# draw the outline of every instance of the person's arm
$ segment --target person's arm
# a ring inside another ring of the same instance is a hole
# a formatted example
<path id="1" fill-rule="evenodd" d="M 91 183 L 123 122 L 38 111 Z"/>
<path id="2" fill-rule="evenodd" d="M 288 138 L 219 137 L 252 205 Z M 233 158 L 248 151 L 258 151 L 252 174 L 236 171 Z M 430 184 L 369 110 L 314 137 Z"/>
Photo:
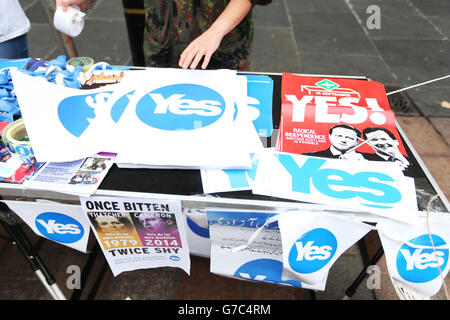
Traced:
<path id="1" fill-rule="evenodd" d="M 61 7 L 63 11 L 66 11 L 69 6 L 75 5 L 79 7 L 81 9 L 79 10 L 84 10 L 88 8 L 89 3 L 93 1 L 90 0 L 56 0 L 56 8 Z"/>
<path id="2" fill-rule="evenodd" d="M 217 50 L 224 36 L 232 30 L 242 21 L 252 8 L 252 2 L 249 0 L 231 0 L 225 9 L 211 26 L 211 27 L 189 44 L 181 54 L 179 62 L 179 66 L 185 69 L 189 67 L 192 69 L 196 68 L 202 57 L 204 58 L 201 68 L 205 69 L 207 66 L 213 53 Z"/>

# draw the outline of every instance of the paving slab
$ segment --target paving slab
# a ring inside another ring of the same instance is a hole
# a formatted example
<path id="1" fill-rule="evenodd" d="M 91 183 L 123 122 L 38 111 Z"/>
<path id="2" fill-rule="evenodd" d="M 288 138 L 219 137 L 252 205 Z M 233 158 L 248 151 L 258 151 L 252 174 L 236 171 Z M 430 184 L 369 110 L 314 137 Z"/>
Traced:
<path id="1" fill-rule="evenodd" d="M 355 12 L 363 23 L 363 27 L 372 39 L 419 39 L 444 40 L 445 35 L 434 27 L 431 21 L 407 1 L 377 0 L 349 0 Z M 367 12 L 367 8 L 372 5 L 377 5 L 380 10 L 380 29 L 369 29 L 365 23 L 370 16 Z"/>
<path id="2" fill-rule="evenodd" d="M 23 9 L 24 9 L 29 20 L 32 25 L 36 23 L 41 24 L 48 24 L 48 16 L 40 0 L 31 1 L 29 0 L 27 1 L 20 1 L 21 4 Z"/>
<path id="3" fill-rule="evenodd" d="M 414 102 L 416 106 L 420 109 L 424 116 L 431 117 L 450 117 L 450 77 L 444 80 L 408 90 L 408 95 Z M 443 86 L 447 84 L 447 86 Z"/>
<path id="4" fill-rule="evenodd" d="M 127 299 L 138 300 L 158 300 L 175 299 L 177 290 L 179 274 L 177 268 L 162 268 L 139 270 L 121 273 L 111 281 L 107 296 L 104 299 L 111 300 L 123 300 Z"/>
<path id="5" fill-rule="evenodd" d="M 400 84 L 405 86 L 417 84 L 447 75 L 450 68 L 450 41 L 444 40 L 409 40 L 386 39 L 382 40 L 373 40 L 383 59 L 390 67 L 392 71 L 396 74 Z"/>
<path id="6" fill-rule="evenodd" d="M 0 300 L 38 300 L 42 295 L 44 290 L 42 283 L 36 278 L 19 279 L 15 278 L 1 277 L 0 280 Z"/>
<path id="7" fill-rule="evenodd" d="M 285 0 L 288 9 L 290 13 L 350 13 L 349 8 L 344 0 L 335 0 L 331 1 L 327 0 Z"/>
<path id="8" fill-rule="evenodd" d="M 342 54 L 365 55 L 371 55 L 375 56 L 378 54 L 371 42 L 362 29 L 355 17 L 350 13 L 291 13 L 292 24 L 295 38 L 299 53 L 304 54 Z"/>
<path id="9" fill-rule="evenodd" d="M 29 56 L 35 58 L 39 58 L 43 60 L 47 60 L 52 59 L 64 53 L 61 51 L 59 51 L 54 33 L 53 32 L 48 24 L 33 24 L 27 36 L 28 38 Z"/>
<path id="10" fill-rule="evenodd" d="M 87 56 L 93 58 L 95 62 L 106 62 L 113 65 L 129 65 L 131 62 L 131 52 L 129 46 L 129 42 L 125 23 L 117 23 L 117 21 L 103 20 L 96 20 L 92 19 L 88 21 L 91 32 L 86 31 L 81 33 L 76 39 L 76 47 L 79 56 Z"/>
<path id="11" fill-rule="evenodd" d="M 117 5 L 117 1 L 105 0 L 96 0 L 92 9 L 88 13 L 87 19 L 86 20 L 88 24 L 90 20 L 100 20 L 121 22 L 125 22 L 125 16 L 124 11 L 122 5 L 122 1 Z"/>
<path id="12" fill-rule="evenodd" d="M 426 156 L 431 156 L 450 157 L 450 150 L 447 144 L 436 131 L 426 118 L 420 117 L 396 117 L 399 124 L 414 147 L 421 157 Z"/>
<path id="13" fill-rule="evenodd" d="M 414 6 L 424 14 L 430 16 L 436 16 L 449 17 L 450 19 L 450 2 L 445 0 L 425 0 L 427 1 L 419 0 L 409 0 Z"/>
<path id="14" fill-rule="evenodd" d="M 295 42 L 293 40 L 292 30 L 288 28 L 256 27 L 255 30 L 252 58 L 252 71 L 257 72 L 271 72 L 278 73 L 282 72 L 301 73 L 301 62 L 296 50 Z M 268 50 L 267 44 L 270 40 L 270 50 Z M 281 60 L 280 57 L 284 57 Z"/>
<path id="15" fill-rule="evenodd" d="M 252 15 L 254 20 L 254 27 L 290 27 L 287 9 L 283 0 L 275 0 L 269 5 L 256 5 L 252 11 Z"/>
<path id="16" fill-rule="evenodd" d="M 431 117 L 433 118 L 429 118 L 429 119 L 434 126 L 435 128 L 443 138 L 450 147 L 450 118 L 448 117 L 444 118 L 438 117 Z"/>
<path id="17" fill-rule="evenodd" d="M 316 291 L 316 300 L 339 300 L 343 299 L 346 289 L 352 284 L 364 267 L 360 254 L 344 254 L 338 258 L 331 268 L 329 272 L 325 291 Z M 374 300 L 374 291 L 367 286 L 366 279 L 359 286 L 352 298 L 352 300 Z"/>
<path id="18" fill-rule="evenodd" d="M 438 30 L 448 38 L 450 38 L 450 19 L 449 17 L 437 16 L 429 16 L 430 21 L 435 25 Z"/>
<path id="19" fill-rule="evenodd" d="M 433 177 L 447 199 L 450 199 L 450 170 L 447 169 L 450 168 L 450 157 L 443 157 L 429 156 L 423 155 L 422 159 Z"/>
<path id="20" fill-rule="evenodd" d="M 398 82 L 393 73 L 380 57 L 372 55 L 335 54 L 313 54 L 301 53 L 300 56 L 302 73 L 313 74 L 345 75 L 352 76 L 365 76 L 373 80 L 379 81 L 385 85 L 397 85 Z"/>

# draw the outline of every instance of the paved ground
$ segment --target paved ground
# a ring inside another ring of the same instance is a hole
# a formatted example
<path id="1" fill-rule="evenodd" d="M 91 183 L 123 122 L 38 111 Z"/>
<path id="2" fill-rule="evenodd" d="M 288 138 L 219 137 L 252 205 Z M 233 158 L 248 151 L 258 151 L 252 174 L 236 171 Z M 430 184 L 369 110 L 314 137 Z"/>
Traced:
<path id="1" fill-rule="evenodd" d="M 387 88 L 404 87 L 450 74 L 450 2 L 445 0 L 274 0 L 271 6 L 254 8 L 256 32 L 254 46 L 253 71 L 346 75 L 364 75 L 384 83 Z M 256 284 L 217 276 L 209 273 L 209 259 L 193 257 L 190 277 L 177 269 L 161 268 L 126 273 L 114 278 L 108 268 L 104 269 L 104 276 L 96 296 L 88 296 L 89 289 L 96 286 L 95 280 L 105 264 L 101 253 L 93 262 L 93 276 L 88 279 L 80 298 L 113 299 L 261 299 L 285 300 L 310 299 L 310 293 L 303 290 L 265 284 Z M 413 103 L 408 110 L 398 110 L 397 120 L 444 194 L 450 196 L 450 79 L 406 91 Z M 95 8 L 89 13 L 84 32 L 74 41 L 79 56 L 90 56 L 96 60 L 121 65 L 131 65 L 132 61 L 121 0 L 97 0 Z M 14 246 L 0 238 L 0 299 L 50 299 Z M 29 34 L 30 56 L 48 60 L 61 54 L 49 25 L 47 16 L 39 0 L 20 0 L 33 25 Z M 317 299 L 341 299 L 347 287 L 362 269 L 363 263 L 356 245 L 343 255 L 332 268 L 326 290 L 315 295 Z M 73 264 L 84 266 L 89 256 L 46 241 L 40 252 L 68 298 L 74 292 L 66 287 L 67 267 Z M 381 289 L 369 290 L 364 281 L 353 298 L 366 300 L 383 299 L 398 299 L 386 274 L 384 259 L 378 263 L 383 275 Z M 381 10 L 381 29 L 368 29 L 367 21 L 370 17 L 366 10 L 370 5 L 377 5 Z M 37 240 L 30 230 L 26 230 L 33 241 Z M 435 299 L 443 299 L 442 290 Z M 372 238 L 376 241 L 377 236 L 373 233 Z M 445 282 L 450 285 L 448 276 Z"/>

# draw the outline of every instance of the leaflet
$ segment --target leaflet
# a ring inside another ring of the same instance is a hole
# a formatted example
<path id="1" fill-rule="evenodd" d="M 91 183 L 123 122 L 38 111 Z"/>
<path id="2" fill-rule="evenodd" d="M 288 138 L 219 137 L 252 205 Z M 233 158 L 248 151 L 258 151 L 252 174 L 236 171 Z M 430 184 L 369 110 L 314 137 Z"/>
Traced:
<path id="1" fill-rule="evenodd" d="M 48 190 L 56 190 L 60 192 L 73 194 L 83 196 L 89 196 L 95 193 L 102 181 L 113 164 L 116 155 L 112 153 L 100 153 L 91 157 L 69 162 L 51 162 L 45 163 L 41 169 L 28 181 L 24 182 L 24 187 L 28 188 Z"/>
<path id="2" fill-rule="evenodd" d="M 407 176 L 414 176 L 415 166 L 408 157 L 395 123 L 395 116 L 389 105 L 384 86 L 379 82 L 362 80 L 303 76 L 283 73 L 282 78 L 282 104 L 279 134 L 277 138 L 276 149 L 278 151 L 328 158 L 393 162 L 399 166 Z"/>
<path id="3" fill-rule="evenodd" d="M 177 267 L 183 269 L 188 275 L 190 272 L 190 263 L 188 243 L 186 238 L 185 225 L 181 209 L 181 202 L 173 200 L 160 200 L 144 198 L 134 198 L 82 197 L 80 199 L 83 210 L 89 219 L 93 231 L 115 277 L 122 272 L 140 269 L 163 267 Z"/>

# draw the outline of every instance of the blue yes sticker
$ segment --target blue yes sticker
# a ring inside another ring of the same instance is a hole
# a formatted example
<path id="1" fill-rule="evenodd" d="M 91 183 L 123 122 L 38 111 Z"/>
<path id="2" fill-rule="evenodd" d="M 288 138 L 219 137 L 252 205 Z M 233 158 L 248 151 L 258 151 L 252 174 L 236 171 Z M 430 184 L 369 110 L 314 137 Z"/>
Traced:
<path id="1" fill-rule="evenodd" d="M 436 250 L 436 255 L 434 254 L 429 234 L 425 234 L 408 241 L 411 243 L 416 245 L 427 246 L 424 248 L 415 248 L 404 243 L 398 252 L 396 262 L 399 275 L 406 280 L 415 283 L 424 283 L 433 280 L 439 276 L 439 267 L 443 270 L 447 266 L 449 257 L 449 249 L 440 249 L 436 247 L 447 245 L 446 242 L 440 237 L 432 233 L 432 237 Z"/>
<path id="2" fill-rule="evenodd" d="M 288 259 L 290 267 L 295 271 L 299 273 L 306 273 L 306 274 L 315 272 L 323 268 L 333 257 L 337 249 L 337 241 L 335 236 L 329 230 L 322 228 L 317 228 L 307 232 L 296 241 L 292 247 L 289 253 Z"/>
<path id="3" fill-rule="evenodd" d="M 64 243 L 73 243 L 79 241 L 83 237 L 84 231 L 83 227 L 78 221 L 71 217 L 67 215 L 59 213 L 53 212 L 44 212 L 37 216 L 35 220 L 35 224 L 40 233 L 44 236 L 48 238 L 57 242 Z"/>
<path id="4" fill-rule="evenodd" d="M 223 97 L 216 91 L 202 85 L 190 84 L 175 84 L 156 89 L 150 92 L 139 100 L 136 106 L 136 115 L 142 122 L 154 128 L 171 131 L 182 130 L 192 130 L 208 126 L 218 120 L 223 114 L 225 110 L 225 102 Z"/>

